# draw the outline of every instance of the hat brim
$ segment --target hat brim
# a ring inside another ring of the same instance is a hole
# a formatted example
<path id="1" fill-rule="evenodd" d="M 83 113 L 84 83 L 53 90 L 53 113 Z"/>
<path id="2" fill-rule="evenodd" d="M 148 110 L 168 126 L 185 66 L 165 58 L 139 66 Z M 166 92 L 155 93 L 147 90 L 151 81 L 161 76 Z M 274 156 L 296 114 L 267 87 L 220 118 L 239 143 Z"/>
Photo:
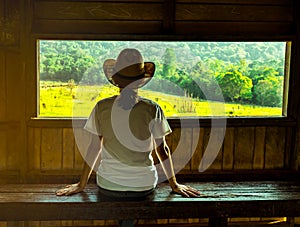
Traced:
<path id="1" fill-rule="evenodd" d="M 108 59 L 104 62 L 103 67 L 104 73 L 108 81 L 115 86 L 119 87 L 120 88 L 124 88 L 129 86 L 133 88 L 139 88 L 143 86 L 149 82 L 153 77 L 155 72 L 155 64 L 152 62 L 144 62 L 144 68 L 145 72 L 141 75 L 138 75 L 134 77 L 129 77 L 123 76 L 117 72 L 115 72 L 115 68 L 116 60 L 112 59 Z"/>

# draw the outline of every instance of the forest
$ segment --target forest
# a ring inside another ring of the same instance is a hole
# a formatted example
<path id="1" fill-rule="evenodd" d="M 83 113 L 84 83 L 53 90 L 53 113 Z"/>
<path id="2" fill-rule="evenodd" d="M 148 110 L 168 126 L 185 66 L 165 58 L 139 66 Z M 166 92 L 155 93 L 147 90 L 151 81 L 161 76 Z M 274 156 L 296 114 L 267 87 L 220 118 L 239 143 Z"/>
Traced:
<path id="1" fill-rule="evenodd" d="M 153 61 L 156 66 L 155 78 L 149 83 L 145 89 L 161 92 L 168 94 L 179 95 L 200 100 L 225 101 L 231 103 L 237 103 L 273 107 L 282 107 L 285 63 L 286 42 L 184 42 L 166 41 L 162 42 L 156 41 L 105 41 L 39 40 L 39 71 L 40 81 L 68 82 L 74 85 L 95 85 L 108 84 L 102 70 L 102 65 L 105 59 L 115 58 L 122 49 L 130 47 L 140 49 L 145 61 Z"/>

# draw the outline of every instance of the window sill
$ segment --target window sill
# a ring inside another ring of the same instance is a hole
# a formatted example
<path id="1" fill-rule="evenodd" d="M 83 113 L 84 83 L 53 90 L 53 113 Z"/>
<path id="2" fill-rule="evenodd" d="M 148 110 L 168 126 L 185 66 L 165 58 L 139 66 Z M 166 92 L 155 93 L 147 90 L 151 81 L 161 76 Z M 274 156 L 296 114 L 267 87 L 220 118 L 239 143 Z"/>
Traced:
<path id="1" fill-rule="evenodd" d="M 286 117 L 244 117 L 224 118 L 226 117 L 218 118 L 198 118 L 183 118 L 182 119 L 176 118 L 167 118 L 169 123 L 172 128 L 184 127 L 188 127 L 192 128 L 196 126 L 195 124 L 195 120 L 198 121 L 201 127 L 211 127 L 212 121 L 213 121 L 215 126 L 225 127 L 223 126 L 229 127 L 250 127 L 269 126 L 288 127 L 292 127 L 297 125 L 296 120 Z M 31 127 L 50 128 L 82 128 L 85 124 L 87 118 L 32 118 L 28 121 L 27 126 Z"/>

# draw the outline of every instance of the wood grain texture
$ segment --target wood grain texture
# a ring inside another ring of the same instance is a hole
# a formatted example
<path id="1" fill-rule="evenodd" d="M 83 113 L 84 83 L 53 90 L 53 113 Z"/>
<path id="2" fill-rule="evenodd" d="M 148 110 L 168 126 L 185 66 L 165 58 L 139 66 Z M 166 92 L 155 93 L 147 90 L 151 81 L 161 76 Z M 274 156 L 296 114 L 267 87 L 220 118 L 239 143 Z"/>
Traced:
<path id="1" fill-rule="evenodd" d="M 1 130 L 0 131 L 0 170 L 5 170 L 7 169 L 6 165 L 7 149 L 7 139 L 6 132 Z"/>
<path id="2" fill-rule="evenodd" d="M 266 132 L 266 146 L 265 163 L 265 167 L 266 169 L 273 168 L 283 168 L 284 164 L 285 141 L 286 137 L 286 129 L 284 128 L 278 127 L 280 128 L 272 127 L 267 127 Z"/>
<path id="3" fill-rule="evenodd" d="M 234 157 L 234 140 L 235 142 L 234 133 L 234 128 L 230 127 L 232 128 L 227 128 L 226 131 L 223 148 L 223 170 L 231 170 L 233 169 Z"/>
<path id="4" fill-rule="evenodd" d="M 91 20 L 93 21 L 79 20 L 37 20 L 33 22 L 33 33 L 58 34 L 82 34 L 101 35 L 114 34 L 118 35 L 123 34 L 134 34 L 139 35 L 148 34 L 160 34 L 162 26 L 162 21 L 133 21 L 115 20 L 99 21 Z"/>
<path id="5" fill-rule="evenodd" d="M 254 142 L 254 138 L 255 128 L 253 127 L 244 127 L 240 128 L 236 128 L 235 131 L 235 138 L 234 159 L 234 169 L 252 169 L 253 160 Z"/>
<path id="6" fill-rule="evenodd" d="M 205 37 L 206 36 L 208 37 L 212 35 L 225 36 L 227 40 L 231 40 L 235 37 L 230 37 L 233 35 L 241 36 L 238 40 L 248 40 L 254 39 L 258 37 L 263 37 L 266 39 L 270 39 L 269 36 L 274 35 L 272 39 L 277 38 L 279 39 L 282 36 L 293 36 L 294 32 L 292 23 L 278 22 L 266 23 L 268 22 L 227 22 L 221 21 L 217 22 L 205 21 L 174 21 L 174 30 L 175 34 L 181 35 L 185 34 L 194 35 L 198 35 L 200 34 Z M 251 37 L 248 33 L 252 33 Z"/>
<path id="7" fill-rule="evenodd" d="M 191 165 L 190 160 L 192 156 L 192 140 L 191 142 L 192 134 L 192 129 L 188 128 L 184 128 L 180 129 L 176 128 L 177 129 L 174 129 L 171 136 L 172 136 L 172 143 L 170 147 L 172 152 L 172 160 L 173 158 L 175 172 L 177 172 L 181 170 L 189 170 L 191 169 Z"/>
<path id="8" fill-rule="evenodd" d="M 176 9 L 175 20 L 180 21 L 230 21 L 232 22 L 237 21 L 242 22 L 240 21 L 254 22 L 252 21 L 263 22 L 269 21 L 272 22 L 279 22 L 277 21 L 286 22 L 292 22 L 292 6 L 276 6 L 254 5 L 230 5 L 219 4 L 221 5 L 213 4 L 199 4 L 191 3 L 189 4 L 182 4 L 176 5 Z"/>
<path id="9" fill-rule="evenodd" d="M 8 170 L 15 170 L 24 169 L 24 168 L 26 164 L 26 158 L 25 151 L 22 151 L 25 153 L 20 153 L 19 151 L 23 149 L 23 140 L 20 136 L 20 127 L 17 128 L 8 130 L 6 133 L 7 137 L 7 145 L 6 166 Z"/>
<path id="10" fill-rule="evenodd" d="M 0 185 L 0 205 L 1 209 L 0 218 L 1 221 L 34 220 L 69 220 L 120 219 L 132 218 L 137 219 L 154 219 L 159 218 L 178 219 L 197 218 L 220 217 L 273 217 L 298 216 L 300 209 L 300 186 L 299 182 L 266 182 L 245 181 L 241 182 L 203 182 L 199 183 L 187 182 L 185 183 L 203 192 L 200 197 L 192 199 L 188 198 L 184 198 L 179 195 L 171 194 L 168 184 L 160 184 L 156 189 L 154 194 L 141 201 L 133 200 L 121 200 L 105 197 L 99 193 L 96 185 L 90 184 L 86 187 L 85 192 L 69 197 L 57 197 L 54 192 L 63 186 L 54 184 L 43 185 L 39 184 L 24 185 Z M 81 212 L 86 209 L 90 212 Z"/>
<path id="11" fill-rule="evenodd" d="M 271 5 L 269 6 L 276 5 L 282 5 L 289 6 L 292 4 L 292 0 L 262 0 L 258 1 L 254 0 L 178 0 L 175 2 L 182 3 L 202 3 L 221 4 L 229 4 L 248 5 Z"/>
<path id="12" fill-rule="evenodd" d="M 0 49 L 0 86 L 0 107 L 1 105 L 0 114 L 0 122 L 6 120 L 6 111 L 7 105 L 6 88 L 7 90 L 6 80 L 5 67 L 6 69 L 5 60 L 5 53 L 4 51 Z"/>
<path id="13" fill-rule="evenodd" d="M 42 163 L 41 156 L 41 145 L 42 133 L 41 135 L 42 129 L 40 128 L 35 128 L 33 132 L 33 138 L 29 138 L 31 144 L 32 142 L 33 144 L 33 146 L 32 155 L 28 156 L 31 157 L 28 159 L 32 159 L 33 163 L 32 164 L 32 168 L 40 170 L 41 168 L 41 161 Z"/>
<path id="14" fill-rule="evenodd" d="M 34 13 L 36 19 L 63 20 L 129 20 L 162 20 L 163 16 L 163 4 L 155 2 L 153 3 L 142 3 L 136 2 L 132 3 L 128 2 L 127 3 L 119 2 L 91 2 L 87 3 L 82 1 L 71 2 L 67 1 L 34 1 Z"/>
<path id="15" fill-rule="evenodd" d="M 193 135 L 192 140 L 193 144 L 192 147 L 195 147 L 195 151 L 194 149 L 193 154 L 191 161 L 191 170 L 194 171 L 198 171 L 201 160 L 203 155 L 204 143 L 204 128 L 199 128 L 201 129 L 193 129 Z"/>
<path id="16" fill-rule="evenodd" d="M 61 169 L 62 165 L 62 129 L 58 129 L 52 128 L 51 129 L 47 128 L 46 129 L 42 129 L 41 144 L 41 169 L 46 170 L 48 170 Z"/>
<path id="17" fill-rule="evenodd" d="M 73 169 L 74 167 L 75 143 L 73 132 L 73 129 L 68 128 L 64 128 L 63 131 L 63 169 Z"/>
<path id="18" fill-rule="evenodd" d="M 223 156 L 224 140 L 226 133 L 226 128 L 212 128 L 211 136 L 210 140 L 212 140 L 209 142 L 213 144 L 212 148 L 215 149 L 215 152 L 218 152 L 213 163 L 212 164 L 209 168 L 209 170 L 222 170 L 223 166 Z M 207 150 L 206 152 L 208 152 Z M 211 150 L 210 152 L 212 152 Z"/>
<path id="19" fill-rule="evenodd" d="M 6 94 L 7 102 L 6 100 L 7 108 L 7 114 L 6 118 L 8 121 L 19 120 L 23 115 L 25 111 L 25 107 L 24 103 L 20 97 L 20 95 L 25 93 L 24 83 L 25 81 L 24 68 L 24 64 L 22 64 L 22 59 L 20 53 L 13 52 L 11 51 L 7 51 L 5 57 L 5 63 L 6 85 Z"/>
<path id="20" fill-rule="evenodd" d="M 264 167 L 265 148 L 265 131 L 266 131 L 265 127 L 256 127 L 255 130 L 255 143 L 254 147 L 255 147 L 253 155 L 253 169 L 263 169 Z"/>
<path id="21" fill-rule="evenodd" d="M 295 129 L 289 127 L 287 128 L 286 129 L 286 134 L 285 139 L 286 137 L 285 145 L 285 149 L 284 156 L 285 154 L 284 161 L 284 168 L 296 169 L 297 163 L 298 157 L 297 159 L 297 154 L 295 150 L 295 145 L 293 141 L 295 140 Z M 290 151 L 291 152 L 286 152 L 286 151 Z"/>
<path id="22" fill-rule="evenodd" d="M 298 1 L 286 0 L 179 0 L 175 2 L 168 1 L 174 8 L 172 13 L 167 11 L 166 6 L 167 1 L 159 0 L 111 0 L 95 1 L 57 0 L 9 1 L 0 1 L 0 17 L 6 18 L 23 15 L 25 20 L 20 22 L 14 17 L 11 23 L 16 22 L 16 33 L 7 34 L 0 31 L 0 40 L 8 39 L 11 43 L 0 44 L 0 170 L 8 173 L 7 178 L 11 182 L 12 175 L 19 180 L 19 173 L 27 171 L 27 178 L 39 180 L 48 175 L 53 183 L 57 176 L 61 182 L 64 176 L 72 177 L 81 170 L 83 162 L 80 150 L 72 137 L 72 122 L 67 120 L 50 119 L 30 119 L 36 116 L 37 96 L 36 74 L 36 38 L 73 39 L 73 38 L 88 39 L 135 39 L 152 40 L 167 39 L 192 40 L 200 37 L 204 40 L 233 40 L 237 41 L 254 40 L 293 40 L 291 68 L 289 107 L 287 118 L 228 119 L 229 125 L 226 133 L 221 156 L 221 152 L 211 167 L 216 174 L 231 170 L 239 173 L 243 170 L 280 170 L 295 168 L 299 154 L 299 132 L 295 132 L 299 119 L 299 93 L 298 84 L 299 66 L 295 63 L 299 62 L 299 17 L 297 13 Z M 197 147 L 189 164 L 183 169 L 189 173 L 198 169 L 209 135 L 210 119 L 201 120 L 206 126 L 200 129 L 200 135 L 195 137 L 195 128 L 191 125 L 183 130 L 183 134 L 179 137 L 178 121 L 170 121 L 175 122 L 175 134 L 168 137 L 171 146 L 177 146 L 179 140 Z M 187 153 L 177 158 L 176 162 L 181 163 L 181 158 L 192 154 L 188 149 Z M 164 29 L 170 32 L 165 36 Z M 19 125 L 15 129 L 14 121 Z"/>

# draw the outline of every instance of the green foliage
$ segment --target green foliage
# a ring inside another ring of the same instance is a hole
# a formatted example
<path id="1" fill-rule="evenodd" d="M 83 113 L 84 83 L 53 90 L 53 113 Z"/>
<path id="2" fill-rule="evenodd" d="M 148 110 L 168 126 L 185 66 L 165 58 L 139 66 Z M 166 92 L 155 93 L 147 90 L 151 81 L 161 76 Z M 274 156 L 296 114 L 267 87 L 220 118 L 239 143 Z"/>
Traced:
<path id="1" fill-rule="evenodd" d="M 255 87 L 254 91 L 256 102 L 263 106 L 268 106 L 275 107 L 282 104 L 282 86 L 281 86 L 283 78 L 281 77 L 269 76 L 265 79 L 259 81 Z"/>
<path id="2" fill-rule="evenodd" d="M 241 100 L 248 101 L 246 100 L 251 100 L 252 96 L 252 94 L 251 90 L 253 85 L 252 86 L 252 81 L 249 77 L 245 76 L 240 72 L 236 69 L 235 70 L 234 68 L 229 71 L 228 71 L 223 75 L 219 77 L 218 76 L 218 80 L 219 86 L 220 86 L 224 96 L 225 100 L 229 100 L 232 102 L 237 102 Z"/>
<path id="3" fill-rule="evenodd" d="M 85 71 L 95 63 L 95 61 L 85 50 L 80 48 L 80 43 L 75 41 L 51 41 L 45 45 L 41 45 L 40 54 L 40 76 L 41 80 L 45 80 L 60 81 L 64 82 L 68 81 L 72 79 L 77 83 L 81 80 Z"/>
<path id="4" fill-rule="evenodd" d="M 237 102 L 241 104 L 246 104 L 276 107 L 281 107 L 282 103 L 285 51 L 285 42 L 168 42 L 98 41 L 44 41 L 40 42 L 40 81 L 56 81 L 70 84 L 66 88 L 72 96 L 71 100 L 79 102 L 77 98 L 73 97 L 77 86 L 94 85 L 94 87 L 108 84 L 102 69 L 103 61 L 108 58 L 116 58 L 118 53 L 123 49 L 127 47 L 137 48 L 141 51 L 146 61 L 153 61 L 156 66 L 155 78 L 147 86 L 148 90 L 162 92 L 169 95 L 182 96 L 186 104 L 172 104 L 174 109 L 184 109 L 190 112 L 196 111 L 190 105 L 191 100 L 204 100 L 221 101 L 223 96 L 227 102 Z M 41 104 L 45 102 L 41 94 Z M 95 96 L 100 97 L 99 92 L 89 99 Z M 57 100 L 55 106 L 61 105 Z M 47 89 L 48 94 L 54 91 Z M 40 92 L 44 94 L 44 89 Z"/>

